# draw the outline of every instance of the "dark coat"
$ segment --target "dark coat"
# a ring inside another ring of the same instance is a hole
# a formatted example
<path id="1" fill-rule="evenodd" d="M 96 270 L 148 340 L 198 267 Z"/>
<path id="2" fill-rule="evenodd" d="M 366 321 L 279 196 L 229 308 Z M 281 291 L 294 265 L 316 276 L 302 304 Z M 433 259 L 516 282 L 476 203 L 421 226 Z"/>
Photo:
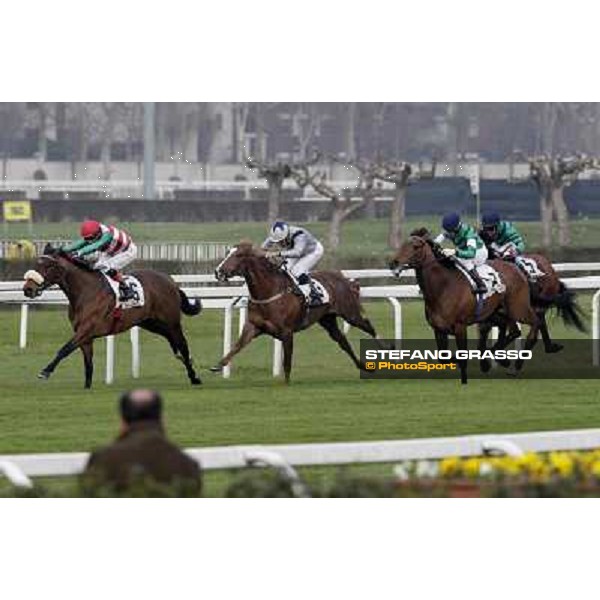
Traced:
<path id="1" fill-rule="evenodd" d="M 190 493 L 199 493 L 201 487 L 200 468 L 197 462 L 168 440 L 161 425 L 155 422 L 141 422 L 130 425 L 127 431 L 120 435 L 111 445 L 93 452 L 90 457 L 83 477 L 86 487 L 108 486 L 122 492 L 141 480 L 150 481 L 167 486 L 184 485 L 186 495 Z M 173 495 L 179 495 L 182 488 L 172 489 Z"/>

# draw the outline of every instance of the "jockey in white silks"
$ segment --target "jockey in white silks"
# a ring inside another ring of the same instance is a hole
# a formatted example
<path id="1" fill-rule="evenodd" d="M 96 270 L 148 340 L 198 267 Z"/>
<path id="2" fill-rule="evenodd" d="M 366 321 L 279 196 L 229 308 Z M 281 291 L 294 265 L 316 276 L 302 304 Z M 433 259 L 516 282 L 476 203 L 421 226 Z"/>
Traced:
<path id="1" fill-rule="evenodd" d="M 310 232 L 303 228 L 290 225 L 283 221 L 278 220 L 274 222 L 270 230 L 269 235 L 263 243 L 262 248 L 266 250 L 268 256 L 279 256 L 285 259 L 288 272 L 295 278 L 299 286 L 310 292 L 312 297 L 318 293 L 312 285 L 309 273 L 317 264 L 322 257 L 324 252 L 323 246 Z"/>

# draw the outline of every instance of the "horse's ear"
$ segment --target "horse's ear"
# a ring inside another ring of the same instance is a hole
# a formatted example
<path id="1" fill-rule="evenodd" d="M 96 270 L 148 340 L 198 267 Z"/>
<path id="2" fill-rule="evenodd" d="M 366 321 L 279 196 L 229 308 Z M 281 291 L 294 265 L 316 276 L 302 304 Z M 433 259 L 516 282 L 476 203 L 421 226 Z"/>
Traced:
<path id="1" fill-rule="evenodd" d="M 43 254 L 45 255 L 52 256 L 54 253 L 55 255 L 55 249 L 50 243 L 46 243 L 45 247 L 44 245 Z"/>

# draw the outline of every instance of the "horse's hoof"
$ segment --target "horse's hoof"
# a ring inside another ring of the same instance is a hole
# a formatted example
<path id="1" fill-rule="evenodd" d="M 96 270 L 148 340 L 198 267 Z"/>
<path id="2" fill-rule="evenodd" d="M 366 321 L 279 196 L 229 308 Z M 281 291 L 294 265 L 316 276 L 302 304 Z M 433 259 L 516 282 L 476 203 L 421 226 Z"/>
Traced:
<path id="1" fill-rule="evenodd" d="M 561 351 L 564 347 L 564 345 L 557 343 L 551 343 L 546 349 L 546 353 L 556 353 Z"/>
<path id="2" fill-rule="evenodd" d="M 38 373 L 37 377 L 42 380 L 48 380 L 51 374 L 49 371 L 43 370 L 42 371 Z"/>
<path id="3" fill-rule="evenodd" d="M 480 369 L 482 373 L 487 373 L 490 371 L 491 367 L 491 362 L 487 359 L 480 361 Z"/>
<path id="4" fill-rule="evenodd" d="M 214 373 L 218 373 L 222 372 L 223 368 L 223 366 L 221 365 L 214 365 L 216 366 L 209 367 L 209 371 L 213 372 Z"/>
<path id="5" fill-rule="evenodd" d="M 201 385 L 202 383 L 201 379 L 197 377 L 190 379 L 192 385 Z"/>
<path id="6" fill-rule="evenodd" d="M 507 375 L 514 378 L 518 377 L 519 373 L 519 371 L 514 367 L 512 367 L 507 370 Z"/>
<path id="7" fill-rule="evenodd" d="M 507 368 L 510 366 L 510 360 L 506 359 L 501 359 L 503 360 L 496 360 L 496 362 L 500 367 Z"/>

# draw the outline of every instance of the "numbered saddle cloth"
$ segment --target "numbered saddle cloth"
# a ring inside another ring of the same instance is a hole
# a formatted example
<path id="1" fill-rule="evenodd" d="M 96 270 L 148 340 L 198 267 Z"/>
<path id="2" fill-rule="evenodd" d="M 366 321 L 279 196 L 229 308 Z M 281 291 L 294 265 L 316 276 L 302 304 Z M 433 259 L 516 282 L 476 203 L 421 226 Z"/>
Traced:
<path id="1" fill-rule="evenodd" d="M 485 285 L 487 291 L 482 295 L 483 299 L 489 298 L 491 296 L 496 293 L 505 293 L 506 287 L 499 273 L 488 264 L 484 264 L 477 267 L 477 272 Z M 471 276 L 470 276 L 466 270 L 461 269 L 461 272 L 465 275 L 474 292 L 477 287 Z"/>
<path id="2" fill-rule="evenodd" d="M 529 257 L 519 256 L 515 261 L 517 265 L 530 281 L 535 281 L 546 274 L 539 269 L 538 265 L 534 259 Z"/>
<path id="3" fill-rule="evenodd" d="M 506 287 L 501 277 L 500 273 L 488 264 L 484 264 L 477 267 L 477 272 L 484 283 L 487 290 L 483 298 L 487 298 L 496 293 L 505 293 Z"/>
<path id="4" fill-rule="evenodd" d="M 311 308 L 327 304 L 330 302 L 329 294 L 326 289 L 318 280 L 311 278 L 310 280 L 310 284 L 303 284 L 298 286 L 304 295 L 308 306 Z"/>
<path id="5" fill-rule="evenodd" d="M 140 281 L 136 277 L 129 275 L 124 276 L 124 285 L 129 286 L 133 297 L 122 303 L 120 296 L 119 283 L 111 278 L 111 277 L 103 273 L 103 275 L 108 283 L 115 297 L 115 308 L 128 309 L 144 306 L 145 300 L 143 287 Z"/>

